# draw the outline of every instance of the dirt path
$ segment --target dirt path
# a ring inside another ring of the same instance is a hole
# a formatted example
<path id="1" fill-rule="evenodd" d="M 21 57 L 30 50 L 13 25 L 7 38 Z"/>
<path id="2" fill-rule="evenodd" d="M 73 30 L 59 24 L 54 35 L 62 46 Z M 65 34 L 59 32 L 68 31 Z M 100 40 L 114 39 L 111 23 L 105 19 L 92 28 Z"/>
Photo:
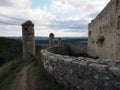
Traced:
<path id="1" fill-rule="evenodd" d="M 27 71 L 29 68 L 31 64 L 30 64 L 26 66 L 21 70 L 16 79 L 13 83 L 12 88 L 11 86 L 11 90 L 27 90 Z"/>

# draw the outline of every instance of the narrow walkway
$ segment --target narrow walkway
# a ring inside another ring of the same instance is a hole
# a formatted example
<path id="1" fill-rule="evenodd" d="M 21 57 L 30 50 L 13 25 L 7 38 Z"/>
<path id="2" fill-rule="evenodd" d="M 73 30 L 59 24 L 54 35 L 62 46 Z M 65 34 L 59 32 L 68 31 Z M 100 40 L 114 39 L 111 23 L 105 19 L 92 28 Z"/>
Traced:
<path id="1" fill-rule="evenodd" d="M 11 86 L 11 90 L 27 90 L 27 71 L 29 68 L 31 64 L 30 64 L 26 66 L 21 70 L 16 79 L 13 83 L 12 88 Z"/>

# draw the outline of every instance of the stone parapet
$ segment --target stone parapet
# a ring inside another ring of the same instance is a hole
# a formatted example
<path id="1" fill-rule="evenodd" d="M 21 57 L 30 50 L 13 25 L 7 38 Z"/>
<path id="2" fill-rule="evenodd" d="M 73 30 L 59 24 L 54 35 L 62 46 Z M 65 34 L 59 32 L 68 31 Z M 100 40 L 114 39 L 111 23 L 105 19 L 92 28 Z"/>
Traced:
<path id="1" fill-rule="evenodd" d="M 106 59 L 97 59 L 81 57 L 74 57 L 66 56 L 58 54 L 56 54 L 52 51 L 55 51 L 56 48 L 51 48 L 49 49 L 45 49 L 41 50 L 41 59 L 45 69 L 56 78 L 57 81 L 62 84 L 69 90 L 120 90 L 120 60 Z M 60 47 L 59 49 L 61 49 Z"/>

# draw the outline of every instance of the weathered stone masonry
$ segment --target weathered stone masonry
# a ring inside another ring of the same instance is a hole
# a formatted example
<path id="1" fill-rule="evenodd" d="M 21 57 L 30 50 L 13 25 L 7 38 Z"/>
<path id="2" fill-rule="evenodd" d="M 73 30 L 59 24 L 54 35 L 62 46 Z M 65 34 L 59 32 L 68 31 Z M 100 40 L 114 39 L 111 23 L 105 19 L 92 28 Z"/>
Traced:
<path id="1" fill-rule="evenodd" d="M 76 57 L 65 56 L 57 54 L 56 54 L 52 51 L 56 51 L 56 50 L 53 49 L 57 49 L 57 51 L 58 52 L 60 48 L 60 52 L 61 50 L 61 48 L 59 47 L 57 48 L 53 48 L 45 49 L 41 51 L 41 59 L 46 70 L 54 76 L 58 82 L 63 84 L 64 85 L 68 88 L 71 88 L 71 90 L 120 90 L 120 60 L 106 59 L 96 59 L 80 57 L 76 58 Z"/>
<path id="2" fill-rule="evenodd" d="M 60 55 L 62 51 L 61 52 L 62 48 L 61 47 L 57 47 L 46 49 L 41 51 L 41 59 L 43 63 L 45 69 L 55 77 L 57 81 L 65 86 L 69 90 L 120 90 L 120 0 L 111 0 L 109 3 L 101 13 L 93 20 L 91 22 L 89 25 L 89 31 L 88 44 L 88 48 L 87 53 L 91 56 L 95 57 L 97 56 L 101 58 L 99 59 L 88 58 L 82 57 L 72 57 L 68 56 Z M 108 59 L 102 59 L 104 58 L 110 58 Z M 71 49 L 73 46 L 74 45 L 71 45 Z M 74 47 L 73 50 L 75 50 L 76 51 Z M 81 52 L 84 50 L 80 50 Z"/>
<path id="3" fill-rule="evenodd" d="M 51 33 L 49 35 L 49 46 L 52 47 L 54 46 L 54 35 L 55 34 Z"/>
<path id="4" fill-rule="evenodd" d="M 35 56 L 35 45 L 34 32 L 34 27 L 33 29 L 34 25 L 32 22 L 32 21 L 29 20 L 27 21 L 26 22 L 22 24 L 22 32 L 23 46 L 23 58 L 24 60 L 33 59 Z"/>
<path id="5" fill-rule="evenodd" d="M 58 46 L 62 46 L 62 38 L 58 38 Z"/>
<path id="6" fill-rule="evenodd" d="M 88 54 L 91 56 L 95 56 L 95 57 L 97 56 L 101 58 L 107 58 L 120 59 L 120 0 L 111 0 L 101 13 L 93 20 L 91 22 L 88 27 L 89 27 L 88 44 Z"/>

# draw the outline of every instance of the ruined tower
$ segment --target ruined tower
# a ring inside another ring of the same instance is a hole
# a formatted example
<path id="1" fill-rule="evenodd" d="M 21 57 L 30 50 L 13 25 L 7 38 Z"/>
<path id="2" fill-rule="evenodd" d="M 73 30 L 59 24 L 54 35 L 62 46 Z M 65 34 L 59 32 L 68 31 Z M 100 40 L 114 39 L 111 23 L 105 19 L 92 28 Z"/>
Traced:
<path id="1" fill-rule="evenodd" d="M 35 58 L 35 45 L 34 32 L 34 23 L 33 25 L 32 21 L 29 20 L 27 21 L 26 22 L 22 24 L 22 32 L 23 46 L 23 60 L 31 59 Z"/>
<path id="2" fill-rule="evenodd" d="M 50 47 L 53 47 L 54 45 L 54 35 L 55 34 L 51 33 L 49 35 L 49 43 Z"/>
<path id="3" fill-rule="evenodd" d="M 58 38 L 58 46 L 61 46 L 62 44 L 62 38 Z"/>

